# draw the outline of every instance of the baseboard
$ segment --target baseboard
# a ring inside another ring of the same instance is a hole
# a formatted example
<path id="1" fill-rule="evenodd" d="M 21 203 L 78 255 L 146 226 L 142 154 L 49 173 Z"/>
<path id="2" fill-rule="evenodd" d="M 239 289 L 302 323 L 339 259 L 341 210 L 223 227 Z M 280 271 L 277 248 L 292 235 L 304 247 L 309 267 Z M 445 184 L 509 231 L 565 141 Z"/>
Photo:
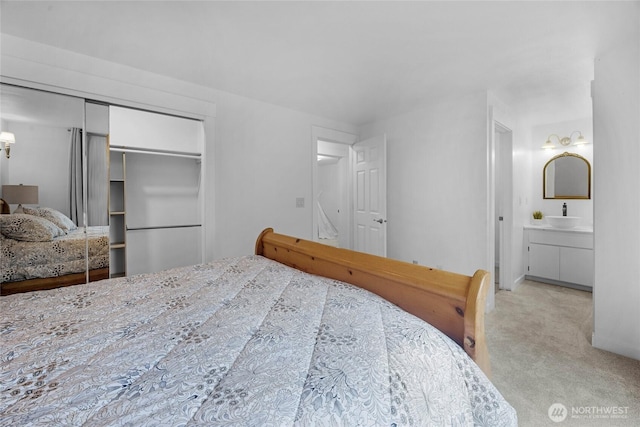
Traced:
<path id="1" fill-rule="evenodd" d="M 544 283 L 555 285 L 562 286 L 579 290 L 588 292 L 592 292 L 593 288 L 590 286 L 588 286 L 561 281 L 533 276 L 525 275 L 525 279 L 534 281 Z"/>
<path id="2" fill-rule="evenodd" d="M 629 346 L 628 343 L 621 343 L 611 339 L 607 337 L 603 337 L 602 334 L 598 335 L 595 331 L 592 334 L 592 346 L 599 349 L 607 351 L 627 357 L 638 360 L 640 360 L 640 348 Z"/>
<path id="3" fill-rule="evenodd" d="M 519 277 L 510 285 L 512 286 L 508 287 L 503 287 L 499 286 L 499 290 L 515 291 L 522 283 L 525 279 L 524 275 L 523 275 Z"/>
<path id="4" fill-rule="evenodd" d="M 525 279 L 525 275 L 524 274 L 520 276 L 514 281 L 514 282 L 511 290 L 514 291 L 523 283 Z"/>

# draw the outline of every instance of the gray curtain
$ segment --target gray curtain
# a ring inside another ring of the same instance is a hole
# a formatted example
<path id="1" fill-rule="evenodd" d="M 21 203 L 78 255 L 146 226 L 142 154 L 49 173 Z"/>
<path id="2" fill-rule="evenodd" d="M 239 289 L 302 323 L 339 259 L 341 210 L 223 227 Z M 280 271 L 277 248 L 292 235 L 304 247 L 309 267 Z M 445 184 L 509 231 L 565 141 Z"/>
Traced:
<path id="1" fill-rule="evenodd" d="M 82 143 L 82 130 L 79 128 L 71 128 L 70 161 L 70 210 L 70 219 L 77 225 L 81 226 L 84 224 L 83 219 L 83 166 Z"/>
<path id="2" fill-rule="evenodd" d="M 108 182 L 107 139 L 105 136 L 93 135 L 88 132 L 87 137 L 87 222 L 87 226 L 104 226 L 109 225 L 108 212 Z"/>

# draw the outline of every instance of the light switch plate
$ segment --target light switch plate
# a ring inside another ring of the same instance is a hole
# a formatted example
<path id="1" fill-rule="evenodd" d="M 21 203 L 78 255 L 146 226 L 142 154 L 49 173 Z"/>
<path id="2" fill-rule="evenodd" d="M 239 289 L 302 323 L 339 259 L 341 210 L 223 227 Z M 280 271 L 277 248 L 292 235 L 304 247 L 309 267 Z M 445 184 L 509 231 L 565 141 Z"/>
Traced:
<path id="1" fill-rule="evenodd" d="M 296 208 L 304 208 L 305 204 L 305 200 L 304 197 L 297 197 L 296 200 Z"/>

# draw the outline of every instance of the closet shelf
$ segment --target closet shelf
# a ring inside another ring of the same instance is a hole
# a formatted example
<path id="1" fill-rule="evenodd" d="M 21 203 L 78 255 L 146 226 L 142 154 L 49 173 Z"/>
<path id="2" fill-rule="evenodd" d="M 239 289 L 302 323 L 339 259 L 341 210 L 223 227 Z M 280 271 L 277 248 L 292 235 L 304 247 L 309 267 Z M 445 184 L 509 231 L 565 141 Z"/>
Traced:
<path id="1" fill-rule="evenodd" d="M 124 146 L 110 145 L 110 151 L 116 152 L 127 153 L 134 153 L 147 154 L 168 156 L 189 158 L 198 159 L 198 160 L 202 159 L 201 153 L 188 152 L 165 150 L 155 149 L 133 148 Z"/>
<path id="2" fill-rule="evenodd" d="M 127 272 L 126 253 L 126 213 L 125 192 L 126 170 L 126 157 L 124 153 L 119 153 L 109 150 L 109 157 L 110 161 L 109 166 L 110 181 L 109 204 L 110 231 L 109 234 L 111 242 L 110 247 L 110 277 L 119 277 L 126 276 Z"/>
<path id="3" fill-rule="evenodd" d="M 185 228 L 202 227 L 202 224 L 183 224 L 181 225 L 171 225 L 153 226 L 131 227 L 127 227 L 126 230 L 129 231 L 134 231 L 153 230 L 164 229 Z"/>

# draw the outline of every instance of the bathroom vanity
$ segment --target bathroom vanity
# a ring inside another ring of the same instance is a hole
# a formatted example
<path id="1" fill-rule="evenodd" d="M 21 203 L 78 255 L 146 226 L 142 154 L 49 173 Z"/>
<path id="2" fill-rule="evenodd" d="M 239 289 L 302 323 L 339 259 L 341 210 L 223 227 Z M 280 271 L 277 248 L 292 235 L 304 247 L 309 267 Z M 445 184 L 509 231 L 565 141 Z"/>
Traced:
<path id="1" fill-rule="evenodd" d="M 528 261 L 525 278 L 532 280 L 575 288 L 588 291 L 592 291 L 594 280 L 593 228 L 582 226 L 570 228 L 556 228 L 546 224 L 524 226 L 524 259 Z"/>

